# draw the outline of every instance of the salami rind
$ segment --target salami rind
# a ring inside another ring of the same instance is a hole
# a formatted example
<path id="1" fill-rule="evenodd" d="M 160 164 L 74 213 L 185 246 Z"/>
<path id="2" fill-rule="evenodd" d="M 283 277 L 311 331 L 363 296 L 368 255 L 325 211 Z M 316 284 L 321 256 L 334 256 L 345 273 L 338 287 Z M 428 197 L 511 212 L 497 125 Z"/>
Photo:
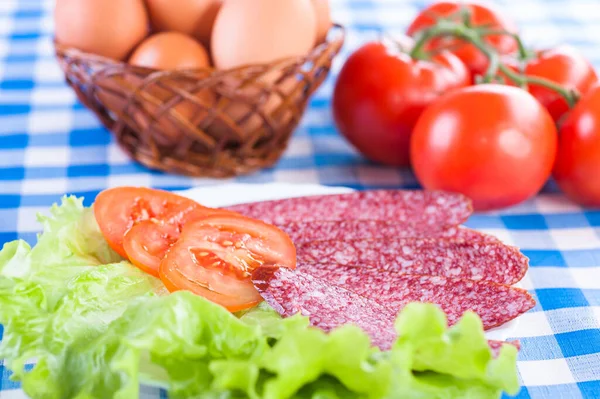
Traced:
<path id="1" fill-rule="evenodd" d="M 297 258 L 299 263 L 318 263 L 348 265 L 360 267 L 371 267 L 390 272 L 472 279 L 476 281 L 483 280 L 511 285 L 521 280 L 528 269 L 528 259 L 515 248 L 498 242 L 472 241 L 454 237 L 455 238 L 441 238 L 371 239 L 336 241 L 315 241 L 297 245 Z"/>
<path id="2" fill-rule="evenodd" d="M 308 274 L 291 270 L 286 268 L 259 268 L 253 274 L 253 281 L 256 288 L 268 304 L 284 317 L 288 317 L 298 313 L 310 318 L 311 325 L 328 331 L 345 324 L 355 324 L 365 331 L 371 338 L 373 345 L 377 346 L 384 350 L 390 349 L 395 340 L 396 334 L 394 327 L 395 313 L 377 302 L 340 287 L 332 285 L 320 279 Z"/>
<path id="3" fill-rule="evenodd" d="M 409 302 L 421 302 L 437 304 L 446 314 L 450 325 L 456 323 L 465 312 L 470 310 L 479 315 L 486 330 L 506 323 L 535 306 L 535 301 L 528 292 L 522 289 L 486 281 L 475 281 L 435 276 L 411 275 L 383 271 L 375 268 L 346 266 L 335 264 L 298 264 L 297 270 L 321 279 L 333 285 L 344 288 L 364 297 L 372 299 L 398 313 Z"/>
<path id="4" fill-rule="evenodd" d="M 362 191 L 344 194 L 302 197 L 237 205 L 226 208 L 238 213 L 270 223 L 279 225 L 292 222 L 324 220 L 335 221 L 358 219 L 392 221 L 406 225 L 423 226 L 434 226 L 439 229 L 458 225 L 464 222 L 472 212 L 472 206 L 470 200 L 461 195 L 438 191 L 380 190 Z"/>
<path id="5" fill-rule="evenodd" d="M 285 268 L 260 268 L 253 273 L 253 281 L 261 295 L 269 305 L 285 318 L 299 313 L 309 318 L 312 326 L 328 331 L 346 324 L 355 324 L 369 335 L 373 345 L 383 350 L 389 350 L 395 341 L 397 336 L 394 326 L 396 312 L 374 300 L 367 298 L 347 289 L 331 284 L 325 280 L 303 272 L 299 270 L 292 270 Z M 502 345 L 507 344 L 500 341 L 489 341 L 490 348 L 494 357 L 498 354 Z"/>
<path id="6" fill-rule="evenodd" d="M 322 240 L 335 240 L 342 241 L 347 240 L 381 238 L 430 238 L 443 237 L 463 239 L 467 241 L 500 242 L 496 237 L 463 227 L 433 226 L 407 224 L 375 220 L 360 220 L 322 221 L 296 222 L 278 225 L 279 228 L 288 234 L 294 243 L 299 244 Z"/>

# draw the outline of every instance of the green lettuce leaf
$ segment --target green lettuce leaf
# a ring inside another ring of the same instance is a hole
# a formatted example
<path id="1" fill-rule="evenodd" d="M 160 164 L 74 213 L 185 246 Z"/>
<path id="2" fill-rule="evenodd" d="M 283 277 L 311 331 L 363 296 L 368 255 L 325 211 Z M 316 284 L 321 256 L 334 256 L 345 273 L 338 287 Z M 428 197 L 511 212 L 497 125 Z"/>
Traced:
<path id="1" fill-rule="evenodd" d="M 395 326 L 400 336 L 391 351 L 383 352 L 371 346 L 368 336 L 356 326 L 344 326 L 328 334 L 309 326 L 308 318 L 298 315 L 284 320 L 265 303 L 250 310 L 235 314 L 188 292 L 169 294 L 159 280 L 140 271 L 110 249 L 99 230 L 91 209 L 83 207 L 81 200 L 68 196 L 46 216 L 39 216 L 43 231 L 33 249 L 23 241 L 8 242 L 0 252 L 0 322 L 5 328 L 0 355 L 31 398 L 130 398 L 139 396 L 140 384 L 162 387 L 174 398 L 234 399 L 238 398 L 267 399 L 304 398 L 321 399 L 354 398 L 498 398 L 503 391 L 513 394 L 519 390 L 516 375 L 516 348 L 506 345 L 497 358 L 492 358 L 478 316 L 468 313 L 454 326 L 448 329 L 444 313 L 432 304 L 410 304 L 400 314 Z M 33 369 L 25 365 L 34 361 Z"/>

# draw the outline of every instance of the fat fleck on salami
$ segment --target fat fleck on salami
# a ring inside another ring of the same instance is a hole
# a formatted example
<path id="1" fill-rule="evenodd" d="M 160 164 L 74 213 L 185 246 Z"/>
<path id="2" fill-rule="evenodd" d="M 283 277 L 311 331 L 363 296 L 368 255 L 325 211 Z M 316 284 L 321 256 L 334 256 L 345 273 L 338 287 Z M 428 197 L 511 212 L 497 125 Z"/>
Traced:
<path id="1" fill-rule="evenodd" d="M 299 263 L 323 263 L 333 268 L 335 264 L 362 267 L 370 267 L 391 272 L 409 274 L 464 278 L 474 280 L 484 280 L 511 285 L 521 280 L 528 268 L 528 259 L 515 248 L 506 245 L 498 241 L 473 241 L 455 237 L 445 238 L 368 239 L 340 241 L 315 241 L 297 245 L 297 257 Z M 469 232 L 466 228 L 456 230 Z"/>
<path id="2" fill-rule="evenodd" d="M 355 192 L 346 194 L 304 197 L 237 205 L 226 208 L 238 213 L 270 223 L 278 225 L 298 221 L 310 221 L 325 220 L 329 221 L 359 219 L 392 221 L 406 225 L 421 226 L 435 226 L 439 229 L 458 225 L 464 222 L 472 212 L 471 201 L 462 195 L 436 191 L 380 190 Z"/>
<path id="3" fill-rule="evenodd" d="M 445 225 L 431 226 L 419 224 L 403 223 L 375 220 L 364 220 L 355 219 L 339 221 L 319 221 L 297 222 L 277 225 L 282 230 L 297 244 L 321 240 L 335 240 L 339 241 L 360 239 L 381 238 L 392 238 L 451 237 L 468 241 L 500 242 L 497 238 L 468 228 L 460 227 L 449 227 Z"/>

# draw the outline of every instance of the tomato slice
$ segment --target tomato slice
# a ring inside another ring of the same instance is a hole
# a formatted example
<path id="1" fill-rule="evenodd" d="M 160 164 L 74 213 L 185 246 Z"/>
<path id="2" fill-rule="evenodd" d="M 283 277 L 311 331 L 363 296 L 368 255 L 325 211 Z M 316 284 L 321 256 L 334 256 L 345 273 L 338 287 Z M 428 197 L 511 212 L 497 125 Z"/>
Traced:
<path id="1" fill-rule="evenodd" d="M 167 253 L 160 265 L 159 275 L 169 291 L 186 290 L 193 292 L 225 307 L 231 311 L 237 311 L 254 306 L 262 300 L 251 280 L 251 273 L 257 268 L 263 266 L 296 268 L 296 251 L 291 239 L 283 232 L 276 227 L 257 220 L 237 215 L 213 215 L 186 224 L 179 239 Z"/>
<path id="2" fill-rule="evenodd" d="M 123 242 L 123 246 L 129 260 L 136 266 L 147 273 L 158 277 L 158 269 L 161 261 L 164 257 L 166 253 L 179 236 L 180 232 L 176 225 L 154 220 L 147 220 L 137 223 L 126 233 Z"/>
<path id="3" fill-rule="evenodd" d="M 137 222 L 125 235 L 123 242 L 123 246 L 129 260 L 136 266 L 142 270 L 159 278 L 159 266 L 166 253 L 177 240 L 181 233 L 183 227 L 186 223 L 206 217 L 210 215 L 229 214 L 234 214 L 233 212 L 224 210 L 207 208 L 199 206 L 198 208 L 188 207 L 182 210 L 177 210 L 163 215 L 162 220 L 153 219 Z"/>
<path id="4" fill-rule="evenodd" d="M 128 257 L 123 245 L 123 239 L 127 231 L 136 223 L 144 220 L 155 219 L 160 220 L 168 213 L 172 218 L 175 214 L 188 212 L 189 208 L 196 209 L 202 207 L 192 200 L 166 191 L 140 187 L 118 187 L 103 191 L 97 196 L 94 206 L 94 213 L 100 229 L 110 246 L 123 257 Z"/>
<path id="5" fill-rule="evenodd" d="M 237 295 L 233 297 L 220 294 L 216 292 L 198 285 L 191 291 L 196 295 L 201 296 L 210 301 L 220 305 L 232 312 L 236 312 L 253 307 L 260 303 L 263 300 L 255 289 L 240 289 Z M 181 290 L 178 285 L 179 283 L 177 279 L 171 281 L 171 276 L 162 276 L 162 281 L 166 288 L 171 292 Z"/>

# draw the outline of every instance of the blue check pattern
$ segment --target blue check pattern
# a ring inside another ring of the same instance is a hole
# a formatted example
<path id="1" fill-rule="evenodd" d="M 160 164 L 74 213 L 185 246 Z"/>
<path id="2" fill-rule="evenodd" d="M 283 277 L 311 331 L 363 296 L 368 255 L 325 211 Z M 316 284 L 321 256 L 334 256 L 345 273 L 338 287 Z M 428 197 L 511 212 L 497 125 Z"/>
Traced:
<path id="1" fill-rule="evenodd" d="M 34 242 L 38 226 L 35 221 L 35 212 L 45 210 L 66 192 L 86 197 L 86 204 L 91 204 L 97 193 L 106 187 L 129 184 L 172 189 L 183 189 L 200 185 L 216 185 L 223 181 L 182 177 L 151 171 L 130 161 L 116 145 L 111 136 L 76 99 L 74 93 L 65 85 L 63 75 L 54 59 L 52 40 L 52 0 L 0 0 L 0 242 L 21 238 Z M 520 247 L 531 260 L 531 269 L 522 284 L 535 295 L 539 305 L 521 318 L 515 333 L 522 343 L 518 366 L 523 387 L 517 398 L 600 398 L 600 211 L 584 210 L 567 201 L 550 182 L 538 198 L 504 212 L 473 216 L 468 222 L 469 226 L 497 235 L 506 242 Z M 274 168 L 233 180 L 246 183 L 284 182 L 342 185 L 360 189 L 391 187 L 414 188 L 418 186 L 410 171 L 377 167 L 361 158 L 337 133 L 330 114 L 330 97 L 335 76 L 350 51 L 384 31 L 399 34 L 425 2 L 417 0 L 332 0 L 335 19 L 349 28 L 347 41 L 330 77 L 315 96 L 284 157 Z M 498 4 L 521 25 L 526 42 L 539 48 L 565 42 L 578 47 L 596 66 L 600 68 L 600 3 L 596 0 L 497 0 Z M 0 364 L 0 398 L 5 399 L 25 398 L 17 383 L 10 381 L 10 372 Z M 165 393 L 146 388 L 142 396 L 150 398 L 165 397 Z"/>

